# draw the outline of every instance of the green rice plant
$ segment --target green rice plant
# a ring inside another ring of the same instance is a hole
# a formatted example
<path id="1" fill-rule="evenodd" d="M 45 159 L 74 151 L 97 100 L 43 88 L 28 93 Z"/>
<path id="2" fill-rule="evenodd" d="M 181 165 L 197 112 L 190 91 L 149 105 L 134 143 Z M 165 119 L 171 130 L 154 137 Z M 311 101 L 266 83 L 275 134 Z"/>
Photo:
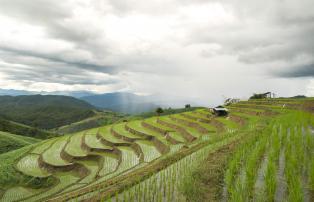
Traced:
<path id="1" fill-rule="evenodd" d="M 213 126 L 209 124 L 204 123 L 199 121 L 197 121 L 193 119 L 189 119 L 188 117 L 182 116 L 184 114 L 191 115 L 191 113 L 181 113 L 183 114 L 178 114 L 178 117 L 185 120 L 195 123 L 199 124 L 200 126 L 205 128 L 209 131 L 214 132 L 216 131 L 216 128 Z"/>
<path id="2" fill-rule="evenodd" d="M 19 187 L 14 187 L 7 190 L 2 197 L 1 199 L 0 197 L 0 202 L 17 201 L 22 200 L 24 198 L 29 197 L 33 195 L 37 194 L 43 191 L 45 189 L 28 189 L 24 187 L 18 186 Z"/>
<path id="3" fill-rule="evenodd" d="M 231 190 L 229 198 L 229 201 L 234 202 L 241 202 L 246 201 L 246 191 L 243 183 L 241 183 L 239 179 L 235 182 L 235 189 Z"/>
<path id="4" fill-rule="evenodd" d="M 228 169 L 226 170 L 224 179 L 225 185 L 227 188 L 228 193 L 230 194 L 234 188 L 234 181 L 236 177 L 236 175 L 240 168 L 241 164 L 241 160 L 243 157 L 245 150 L 244 148 L 240 148 L 235 154 L 232 158 L 228 165 Z"/>
<path id="5" fill-rule="evenodd" d="M 170 131 L 172 132 L 168 132 L 167 135 L 168 135 L 172 138 L 181 143 L 184 143 L 186 141 L 185 138 L 183 138 L 181 134 L 175 131 Z"/>
<path id="6" fill-rule="evenodd" d="M 85 142 L 86 144 L 89 148 L 100 149 L 112 150 L 112 147 L 105 145 L 101 143 L 100 139 L 97 138 L 96 134 L 91 134 L 89 133 L 85 135 Z"/>
<path id="7" fill-rule="evenodd" d="M 86 184 L 90 183 L 95 179 L 97 175 L 99 170 L 99 166 L 97 161 L 87 160 L 79 160 L 75 162 L 77 163 L 84 167 L 89 171 L 88 175 L 81 179 L 79 184 L 75 184 L 75 185 L 69 187 L 62 192 L 66 192 L 77 189 L 85 185 Z"/>
<path id="8" fill-rule="evenodd" d="M 252 152 L 248 158 L 247 162 L 245 166 L 245 172 L 246 176 L 245 181 L 245 189 L 247 192 L 247 197 L 252 197 L 253 193 L 253 189 L 256 179 L 257 175 L 257 171 L 259 167 L 259 163 L 264 153 L 266 148 L 267 138 L 266 139 L 265 137 L 260 139 L 255 146 L 255 148 Z"/>
<path id="9" fill-rule="evenodd" d="M 164 117 L 160 117 L 160 119 L 166 122 L 170 123 L 174 125 L 176 125 L 186 130 L 188 133 L 197 138 L 201 136 L 202 135 L 199 131 L 194 128 L 188 126 L 179 122 L 173 120 L 168 117 L 170 116 L 162 116 Z"/>
<path id="10" fill-rule="evenodd" d="M 265 186 L 266 190 L 267 201 L 274 201 L 274 198 L 276 190 L 277 185 L 276 174 L 276 166 L 274 162 L 274 159 L 270 158 L 268 161 L 268 162 L 265 175 Z"/>
<path id="11" fill-rule="evenodd" d="M 42 155 L 44 163 L 45 162 L 51 165 L 56 166 L 64 166 L 73 164 L 61 158 L 60 154 L 67 143 L 68 138 L 70 137 L 66 136 L 63 136 L 65 137 L 60 138 L 55 142 L 53 143 L 51 147 L 49 147 Z"/>
<path id="12" fill-rule="evenodd" d="M 292 142 L 296 140 L 296 135 L 294 130 L 290 130 L 290 136 L 287 142 L 285 153 L 286 164 L 285 169 L 285 174 L 288 187 L 288 201 L 293 201 L 297 202 L 299 201 L 303 201 L 303 193 L 302 186 L 300 178 L 300 164 L 299 164 L 297 155 L 299 155 L 295 153 L 295 148 L 298 144 L 293 145 Z"/>
<path id="13" fill-rule="evenodd" d="M 83 139 L 83 133 L 79 133 L 71 136 L 70 139 L 69 143 L 67 144 L 65 148 L 65 152 L 74 157 L 83 157 L 87 156 L 88 152 L 81 147 L 81 146 Z"/>
<path id="14" fill-rule="evenodd" d="M 41 193 L 29 198 L 26 198 L 28 199 L 24 201 L 42 201 L 48 197 L 59 192 L 63 191 L 63 190 L 71 185 L 73 185 L 78 182 L 80 178 L 73 172 L 59 172 L 54 175 L 57 179 L 58 177 L 59 183 L 55 186 L 51 187 L 50 189 L 45 191 L 46 192 L 41 192 Z"/>
<path id="15" fill-rule="evenodd" d="M 122 153 L 122 160 L 118 168 L 117 172 L 120 173 L 131 168 L 135 166 L 139 163 L 139 159 L 135 152 L 129 147 L 119 146 L 121 147 L 117 147 Z"/>
<path id="16" fill-rule="evenodd" d="M 118 164 L 118 160 L 114 157 L 109 155 L 110 154 L 103 153 L 99 153 L 97 154 L 101 156 L 103 160 L 102 163 L 102 167 L 100 171 L 99 169 L 98 175 L 100 176 L 104 176 L 115 171 L 117 168 Z"/>
<path id="17" fill-rule="evenodd" d="M 34 149 L 30 152 L 36 154 L 41 154 L 51 146 L 56 140 L 56 138 L 54 138 L 52 139 L 46 140 L 39 143 L 35 145 L 34 144 Z"/>
<path id="18" fill-rule="evenodd" d="M 89 131 L 89 134 L 95 134 L 99 133 L 102 138 L 110 142 L 115 143 L 126 143 L 126 141 L 120 139 L 115 137 L 116 136 L 112 135 L 110 131 L 111 127 L 112 126 L 107 126 L 99 128 L 99 132 L 98 129 L 96 132 L 94 129 L 94 133 L 93 133 Z"/>
<path id="19" fill-rule="evenodd" d="M 144 161 L 146 162 L 150 162 L 161 156 L 160 152 L 157 149 L 151 141 L 141 140 L 136 141 L 136 142 L 141 148 L 143 152 L 144 157 Z"/>
<path id="20" fill-rule="evenodd" d="M 41 169 L 38 162 L 39 156 L 38 154 L 28 154 L 17 162 L 16 167 L 19 171 L 27 175 L 35 177 L 46 177 L 52 174 L 50 174 L 50 173 L 45 170 Z"/>
<path id="21" fill-rule="evenodd" d="M 312 158 L 309 164 L 310 165 L 308 174 L 309 176 L 309 186 L 311 190 L 314 190 L 314 158 L 312 155 Z"/>

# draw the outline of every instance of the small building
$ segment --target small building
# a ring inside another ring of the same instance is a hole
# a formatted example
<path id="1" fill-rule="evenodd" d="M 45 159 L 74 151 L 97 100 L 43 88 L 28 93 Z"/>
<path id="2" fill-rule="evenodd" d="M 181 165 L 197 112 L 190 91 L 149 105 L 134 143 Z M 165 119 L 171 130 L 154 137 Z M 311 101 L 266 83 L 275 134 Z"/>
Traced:
<path id="1" fill-rule="evenodd" d="M 236 103 L 240 102 L 240 99 L 233 98 L 229 98 L 225 100 L 224 105 L 236 104 Z"/>
<path id="2" fill-rule="evenodd" d="M 272 98 L 272 93 L 271 92 L 267 92 L 263 94 L 263 97 L 268 98 Z"/>
<path id="3" fill-rule="evenodd" d="M 212 109 L 212 113 L 217 116 L 227 116 L 229 112 L 228 113 L 228 109 L 222 106 L 218 106 Z"/>

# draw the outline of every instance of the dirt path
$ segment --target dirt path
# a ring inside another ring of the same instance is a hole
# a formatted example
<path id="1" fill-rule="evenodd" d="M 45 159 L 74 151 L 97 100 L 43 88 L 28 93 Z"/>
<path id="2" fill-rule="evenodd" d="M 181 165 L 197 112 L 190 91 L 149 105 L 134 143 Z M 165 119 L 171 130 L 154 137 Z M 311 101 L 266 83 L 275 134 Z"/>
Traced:
<path id="1" fill-rule="evenodd" d="M 236 141 L 222 147 L 214 152 L 210 153 L 208 157 L 197 170 L 194 171 L 193 176 L 198 176 L 199 177 L 197 181 L 195 186 L 200 187 L 199 192 L 199 199 L 202 201 L 221 201 L 223 193 L 224 175 L 224 171 L 228 161 L 228 157 L 232 154 L 240 143 L 240 139 Z M 187 201 L 193 201 L 193 199 L 187 199 Z"/>

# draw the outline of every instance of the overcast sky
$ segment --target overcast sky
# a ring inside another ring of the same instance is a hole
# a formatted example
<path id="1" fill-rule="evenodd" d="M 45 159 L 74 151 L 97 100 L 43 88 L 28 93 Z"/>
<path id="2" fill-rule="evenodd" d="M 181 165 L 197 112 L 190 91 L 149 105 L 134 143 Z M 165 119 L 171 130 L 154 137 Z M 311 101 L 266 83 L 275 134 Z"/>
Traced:
<path id="1" fill-rule="evenodd" d="M 117 91 L 124 91 L 142 94 L 156 94 L 168 97 L 180 97 L 200 103 L 216 102 L 226 97 L 246 97 L 255 92 L 273 91 L 280 96 L 290 96 L 298 94 L 314 95 L 314 0 L 223 0 L 219 1 L 211 0 L 66 0 L 59 1 L 49 0 L 0 0 L 0 88 L 42 91 L 75 90 L 87 90 L 101 93 Z"/>

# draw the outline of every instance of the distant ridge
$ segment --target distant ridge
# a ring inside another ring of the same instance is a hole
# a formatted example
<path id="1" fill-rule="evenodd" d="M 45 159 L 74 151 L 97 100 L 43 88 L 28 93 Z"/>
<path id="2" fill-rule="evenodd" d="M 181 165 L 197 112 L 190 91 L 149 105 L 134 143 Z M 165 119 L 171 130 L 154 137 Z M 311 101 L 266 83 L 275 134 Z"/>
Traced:
<path id="1" fill-rule="evenodd" d="M 66 96 L 50 95 L 24 95 L 20 96 L 0 96 L 0 118 L 21 123 L 38 128 L 45 129 L 50 129 L 58 127 L 63 125 L 68 124 L 79 121 L 92 116 L 95 114 L 95 107 L 89 104 L 82 100 L 77 99 L 73 97 Z"/>
<path id="2" fill-rule="evenodd" d="M 111 110 L 117 112 L 125 113 L 129 114 L 133 114 L 151 111 L 158 107 L 158 105 L 157 105 L 152 102 L 145 96 L 140 96 L 135 94 L 129 93 L 124 93 L 119 92 L 115 93 L 110 93 L 102 94 L 98 95 L 86 96 L 79 98 L 99 108 Z"/>
<path id="3" fill-rule="evenodd" d="M 51 92 L 45 91 L 28 91 L 24 90 L 8 89 L 0 89 L 0 96 L 3 95 L 13 96 L 28 95 L 60 95 L 71 96 L 77 98 L 83 97 L 86 96 L 95 95 L 95 93 L 88 91 L 55 91 Z"/>

